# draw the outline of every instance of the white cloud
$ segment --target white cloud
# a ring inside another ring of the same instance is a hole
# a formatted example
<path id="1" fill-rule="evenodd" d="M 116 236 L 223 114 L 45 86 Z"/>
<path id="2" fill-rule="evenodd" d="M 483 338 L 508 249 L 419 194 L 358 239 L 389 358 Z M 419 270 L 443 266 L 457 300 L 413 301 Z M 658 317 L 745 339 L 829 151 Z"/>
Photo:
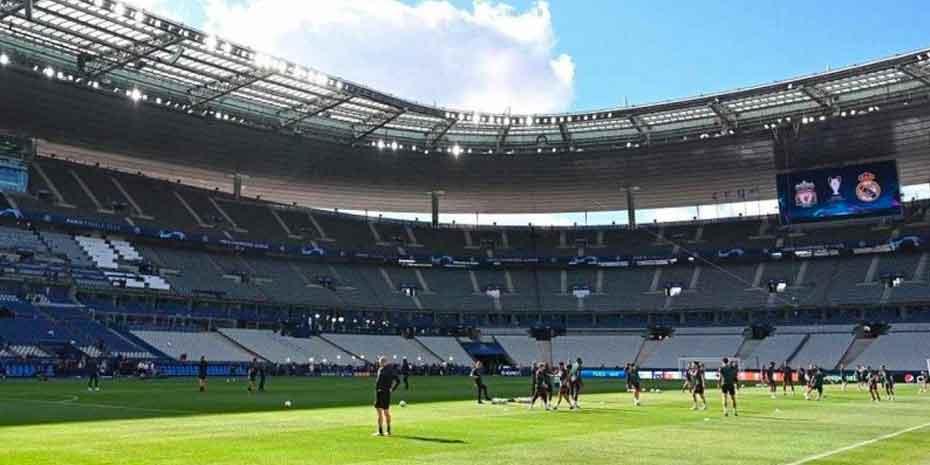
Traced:
<path id="1" fill-rule="evenodd" d="M 478 0 L 469 9 L 459 9 L 445 1 L 425 1 L 411 6 L 396 0 L 203 0 L 206 31 L 323 71 L 416 101 L 461 109 L 498 112 L 510 109 L 514 114 L 565 111 L 572 102 L 575 66 L 570 55 L 555 53 L 556 42 L 548 4 L 542 0 L 522 12 L 507 4 Z M 157 8 L 166 0 L 143 0 Z"/>

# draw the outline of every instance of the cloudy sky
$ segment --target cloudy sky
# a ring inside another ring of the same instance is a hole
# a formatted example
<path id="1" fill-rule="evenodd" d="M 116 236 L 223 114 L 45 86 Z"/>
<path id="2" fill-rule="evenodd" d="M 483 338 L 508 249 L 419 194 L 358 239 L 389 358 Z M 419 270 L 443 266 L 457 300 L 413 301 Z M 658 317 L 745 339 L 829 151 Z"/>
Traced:
<path id="1" fill-rule="evenodd" d="M 420 102 L 468 110 L 528 113 L 586 110 L 652 102 L 744 87 L 855 64 L 929 46 L 927 0 L 895 0 L 875 9 L 875 2 L 860 0 L 761 0 L 743 1 L 707 0 L 696 2 L 677 0 L 268 0 L 128 0 L 151 11 L 166 15 L 217 35 L 337 76 Z M 513 223 L 583 223 L 583 215 L 514 216 Z M 685 219 L 713 212 L 673 211 L 658 215 L 662 219 Z M 623 215 L 597 216 L 596 222 L 623 220 Z M 731 208 L 714 207 L 722 214 L 736 211 Z M 766 210 L 767 206 L 748 206 L 744 209 Z"/>

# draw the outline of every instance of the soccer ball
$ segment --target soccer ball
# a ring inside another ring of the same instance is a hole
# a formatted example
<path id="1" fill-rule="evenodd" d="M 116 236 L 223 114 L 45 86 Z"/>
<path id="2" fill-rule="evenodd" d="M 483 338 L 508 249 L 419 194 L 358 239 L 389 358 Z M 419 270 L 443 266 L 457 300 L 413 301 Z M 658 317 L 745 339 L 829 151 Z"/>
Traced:
<path id="1" fill-rule="evenodd" d="M 292 406 L 292 402 L 289 400 L 288 400 L 284 402 L 284 406 L 287 408 L 291 408 Z"/>
<path id="2" fill-rule="evenodd" d="M 401 400 L 398 405 L 403 408 L 406 407 L 407 403 L 405 401 Z"/>

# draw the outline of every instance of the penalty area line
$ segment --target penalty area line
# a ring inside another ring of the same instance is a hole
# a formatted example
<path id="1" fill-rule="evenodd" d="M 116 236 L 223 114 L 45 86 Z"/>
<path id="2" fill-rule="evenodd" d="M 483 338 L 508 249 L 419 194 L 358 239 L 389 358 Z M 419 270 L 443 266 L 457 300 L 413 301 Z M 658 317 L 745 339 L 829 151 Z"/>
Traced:
<path id="1" fill-rule="evenodd" d="M 837 449 L 810 456 L 785 465 L 801 465 L 842 453 L 877 443 L 886 440 L 890 439 L 925 428 L 930 427 L 930 422 L 924 424 L 915 426 L 867 440 L 856 443 Z"/>

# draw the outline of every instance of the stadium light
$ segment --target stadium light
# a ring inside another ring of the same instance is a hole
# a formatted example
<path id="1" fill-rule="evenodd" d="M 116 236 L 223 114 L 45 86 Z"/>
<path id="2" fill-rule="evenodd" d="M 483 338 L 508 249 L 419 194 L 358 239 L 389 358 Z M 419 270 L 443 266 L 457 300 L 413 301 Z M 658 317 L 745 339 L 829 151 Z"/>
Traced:
<path id="1" fill-rule="evenodd" d="M 48 78 L 50 78 L 54 77 L 55 73 L 54 69 L 50 66 L 46 66 L 43 70 L 43 74 Z"/>
<path id="2" fill-rule="evenodd" d="M 398 143 L 395 141 L 393 141 L 390 146 L 391 150 L 393 151 L 397 151 L 398 147 Z"/>
<path id="3" fill-rule="evenodd" d="M 138 88 L 135 88 L 130 92 L 129 97 L 135 102 L 137 102 L 142 99 L 142 94 L 139 90 Z"/>
<path id="4" fill-rule="evenodd" d="M 5 53 L 1 53 L 3 54 L 0 54 L 0 65 L 5 66 L 9 64 L 10 60 L 9 56 Z"/>
<path id="5" fill-rule="evenodd" d="M 458 158 L 461 153 L 462 153 L 462 149 L 460 145 L 456 144 L 452 147 L 451 151 L 454 157 Z"/>
<path id="6" fill-rule="evenodd" d="M 379 150 L 383 150 L 385 147 L 385 142 L 382 140 L 378 140 L 376 145 L 378 149 Z"/>

